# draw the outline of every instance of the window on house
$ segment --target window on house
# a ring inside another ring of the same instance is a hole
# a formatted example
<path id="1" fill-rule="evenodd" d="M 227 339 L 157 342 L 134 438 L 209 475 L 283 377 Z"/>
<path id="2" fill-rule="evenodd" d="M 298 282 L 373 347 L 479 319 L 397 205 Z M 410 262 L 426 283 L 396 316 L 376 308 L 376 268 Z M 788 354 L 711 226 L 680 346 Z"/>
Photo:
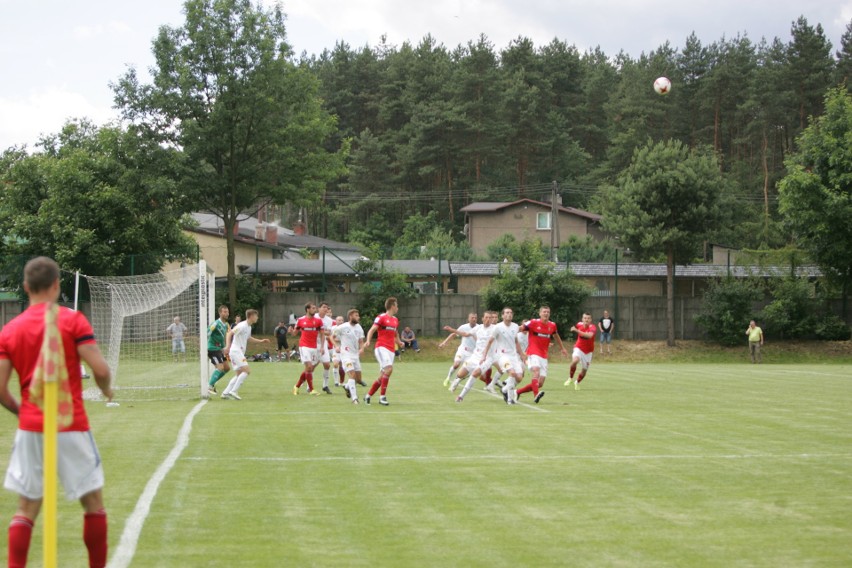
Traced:
<path id="1" fill-rule="evenodd" d="M 537 215 L 537 230 L 547 230 L 551 229 L 551 212 L 538 212 Z"/>

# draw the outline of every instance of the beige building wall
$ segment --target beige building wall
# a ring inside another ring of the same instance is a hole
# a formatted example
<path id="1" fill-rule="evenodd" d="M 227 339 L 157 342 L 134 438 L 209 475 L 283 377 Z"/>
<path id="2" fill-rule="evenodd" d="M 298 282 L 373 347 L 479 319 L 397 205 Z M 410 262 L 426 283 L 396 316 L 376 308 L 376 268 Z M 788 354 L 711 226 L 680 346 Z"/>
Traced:
<path id="1" fill-rule="evenodd" d="M 226 276 L 228 272 L 227 261 L 227 245 L 225 237 L 185 231 L 185 234 L 194 239 L 199 246 L 201 259 L 205 260 L 208 266 L 218 276 Z M 246 265 L 251 266 L 255 264 L 256 260 L 265 260 L 274 258 L 272 250 L 266 247 L 251 245 L 235 241 L 235 266 Z M 163 270 L 173 269 L 179 266 L 175 262 L 165 266 Z"/>
<path id="2" fill-rule="evenodd" d="M 550 208 L 527 203 L 513 207 L 509 207 L 493 212 L 469 214 L 471 245 L 477 253 L 485 253 L 488 246 L 498 238 L 508 233 L 513 235 L 519 240 L 530 238 L 539 239 L 545 246 L 549 246 L 551 242 L 551 229 L 537 230 L 537 223 L 538 213 L 550 213 Z M 587 219 L 566 213 L 558 213 L 559 234 L 560 242 L 566 240 L 572 235 L 584 237 L 589 233 Z"/>

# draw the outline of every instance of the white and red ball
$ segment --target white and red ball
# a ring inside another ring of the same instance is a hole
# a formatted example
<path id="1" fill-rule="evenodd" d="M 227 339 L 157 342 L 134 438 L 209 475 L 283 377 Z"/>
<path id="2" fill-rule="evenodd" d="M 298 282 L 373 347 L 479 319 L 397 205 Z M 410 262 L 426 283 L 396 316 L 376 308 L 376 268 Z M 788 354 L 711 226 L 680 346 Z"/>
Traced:
<path id="1" fill-rule="evenodd" d="M 667 95 L 670 91 L 672 86 L 670 81 L 666 76 L 662 76 L 657 78 L 654 82 L 653 86 L 656 93 L 662 95 Z"/>

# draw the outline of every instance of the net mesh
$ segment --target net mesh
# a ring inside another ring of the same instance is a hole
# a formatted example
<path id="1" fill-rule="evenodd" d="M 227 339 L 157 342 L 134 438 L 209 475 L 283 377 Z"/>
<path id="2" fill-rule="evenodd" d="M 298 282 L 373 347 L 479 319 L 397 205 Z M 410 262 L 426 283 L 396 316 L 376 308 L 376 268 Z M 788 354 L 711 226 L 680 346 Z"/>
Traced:
<path id="1" fill-rule="evenodd" d="M 210 313 L 209 288 L 213 276 L 197 264 L 155 274 L 123 277 L 104 277 L 86 276 L 91 296 L 91 316 L 93 329 L 112 373 L 115 400 L 155 400 L 197 397 L 200 391 L 200 377 L 206 373 L 207 361 L 206 352 L 202 353 L 200 338 L 206 339 L 206 329 Z M 179 342 L 169 329 L 177 316 L 185 328 Z M 88 399 L 97 399 L 101 392 L 93 385 L 84 392 Z"/>

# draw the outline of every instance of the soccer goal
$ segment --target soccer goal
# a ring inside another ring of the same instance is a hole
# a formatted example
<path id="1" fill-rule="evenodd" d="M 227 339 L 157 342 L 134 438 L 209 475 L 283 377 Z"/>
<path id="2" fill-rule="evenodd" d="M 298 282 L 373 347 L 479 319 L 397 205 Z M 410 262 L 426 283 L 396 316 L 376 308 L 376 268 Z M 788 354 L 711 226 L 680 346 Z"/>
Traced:
<path id="1" fill-rule="evenodd" d="M 98 342 L 112 372 L 115 401 L 181 399 L 207 396 L 208 363 L 206 345 L 206 333 L 209 323 L 214 319 L 215 277 L 202 260 L 199 264 L 153 274 L 122 277 L 103 277 L 83 275 L 88 284 L 91 301 L 91 321 Z M 86 398 L 97 399 L 101 393 L 94 384 L 85 390 Z"/>

